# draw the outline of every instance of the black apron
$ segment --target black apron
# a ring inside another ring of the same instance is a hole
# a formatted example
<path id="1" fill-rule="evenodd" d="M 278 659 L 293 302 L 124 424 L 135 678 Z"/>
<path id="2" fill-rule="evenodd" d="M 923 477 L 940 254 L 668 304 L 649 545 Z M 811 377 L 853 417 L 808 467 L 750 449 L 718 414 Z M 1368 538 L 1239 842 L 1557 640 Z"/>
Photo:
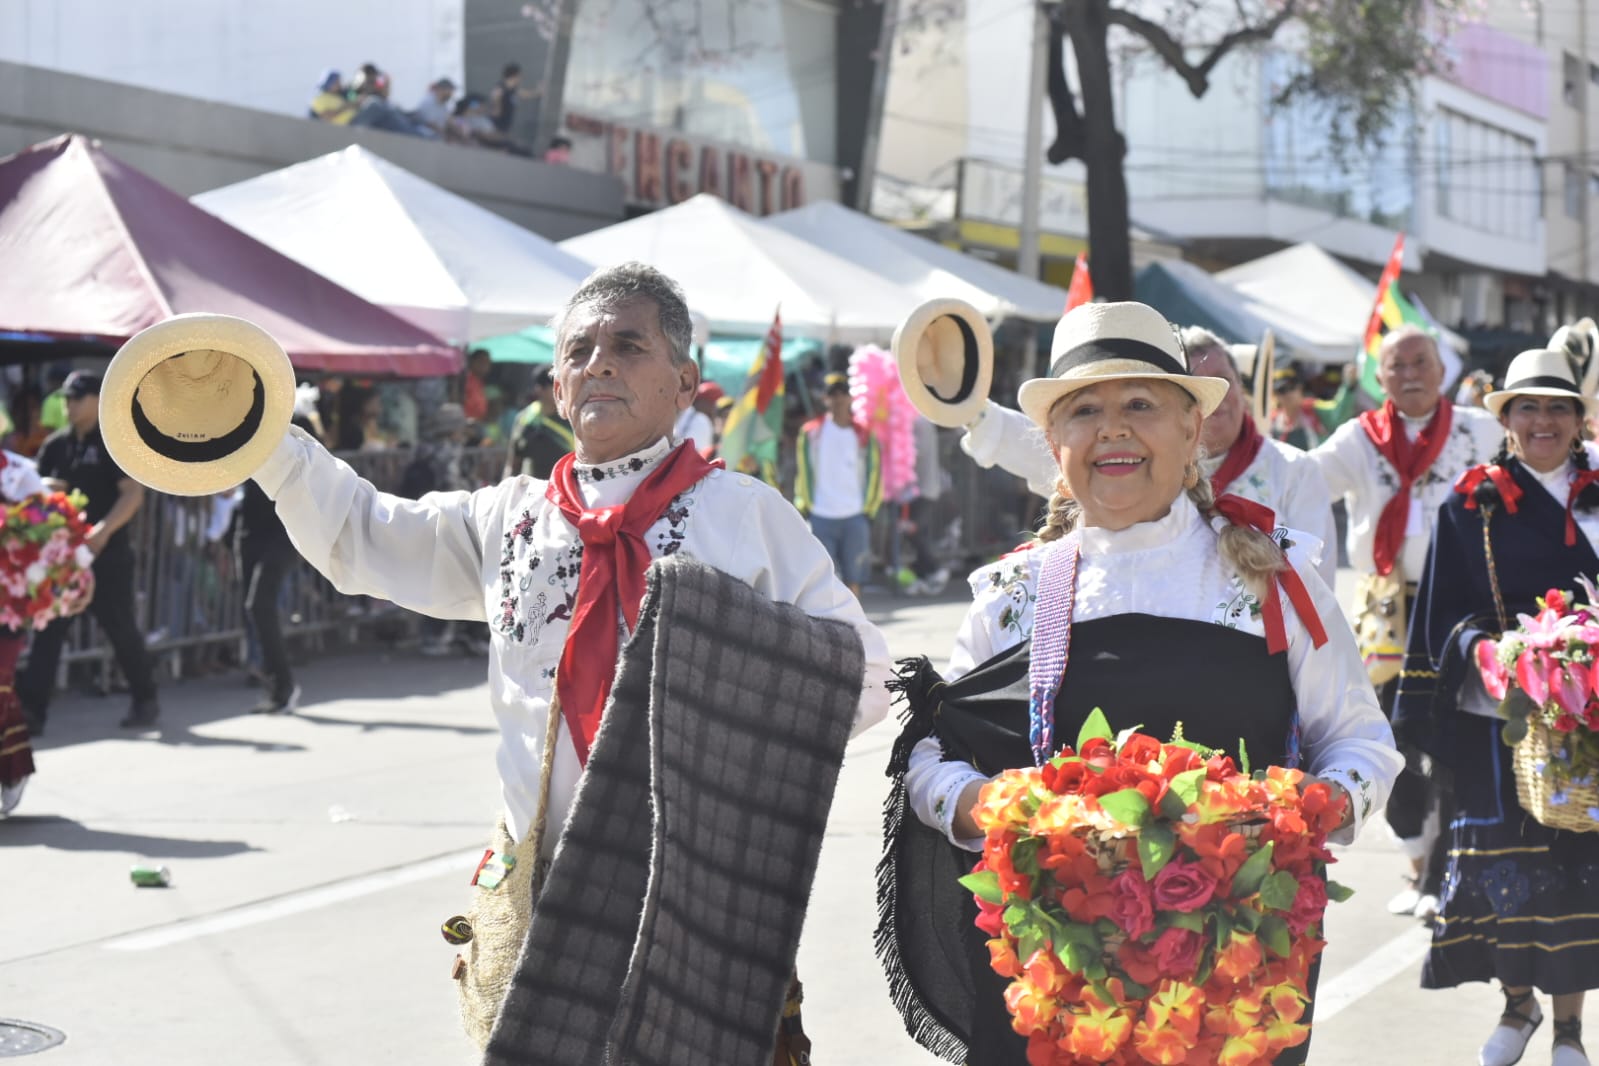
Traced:
<path id="1" fill-rule="evenodd" d="M 953 683 L 944 683 L 925 658 L 903 662 L 900 682 L 908 707 L 905 728 L 894 750 L 888 774 L 896 779 L 886 811 L 887 850 L 879 869 L 878 949 L 888 973 L 891 994 L 913 1037 L 934 1053 L 975 1066 L 1018 1066 L 1025 1063 L 1025 1040 L 1013 1031 L 1002 997 L 1007 980 L 993 973 L 970 893 L 957 883 L 979 856 L 952 846 L 940 833 L 924 825 L 907 808 L 902 777 L 912 749 L 923 737 L 938 736 L 946 759 L 969 762 L 985 775 L 1033 764 L 1028 738 L 1030 641 L 985 662 Z M 1084 721 L 1095 708 L 1102 709 L 1114 731 L 1132 727 L 1163 742 L 1171 739 L 1179 722 L 1187 740 L 1224 750 L 1238 762 L 1245 751 L 1253 768 L 1283 764 L 1298 747 L 1296 701 L 1286 655 L 1268 655 L 1263 637 L 1216 624 L 1138 614 L 1126 614 L 1073 624 L 1068 668 L 1055 702 L 1055 746 L 1073 744 Z M 1278 1064 L 1303 1063 L 1309 1042 L 1278 1057 Z"/>

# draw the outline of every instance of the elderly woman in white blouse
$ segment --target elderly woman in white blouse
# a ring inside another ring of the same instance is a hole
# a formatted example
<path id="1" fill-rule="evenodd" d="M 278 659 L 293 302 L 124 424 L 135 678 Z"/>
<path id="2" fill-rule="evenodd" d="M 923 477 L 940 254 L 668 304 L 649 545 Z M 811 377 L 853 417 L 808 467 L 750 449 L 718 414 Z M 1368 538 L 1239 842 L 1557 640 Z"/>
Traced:
<path id="1" fill-rule="evenodd" d="M 1199 471 L 1201 422 L 1223 398 L 1227 381 L 1191 375 L 1179 338 L 1158 312 L 1140 303 L 1080 306 L 1063 319 L 1054 335 L 1052 375 L 1022 384 L 1019 405 L 1047 437 L 1061 474 L 1037 543 L 973 574 L 974 598 L 943 680 L 924 664 L 905 678 L 913 715 L 889 772 L 903 771 L 903 786 L 891 803 L 890 859 L 882 870 L 891 990 L 920 1042 L 972 1065 L 1025 1063 L 1025 1042 L 1012 1031 L 967 892 L 955 884 L 982 846 L 971 812 L 982 784 L 1003 769 L 1039 762 L 1072 738 L 1092 709 L 1102 708 L 1116 729 L 1133 726 L 1164 740 L 1181 724 L 1187 738 L 1263 764 L 1299 765 L 1348 796 L 1345 821 L 1333 840 L 1347 844 L 1382 803 L 1402 763 L 1335 597 L 1313 568 L 1320 542 L 1277 526 L 1266 508 L 1230 497 L 1217 501 Z M 937 687 L 937 714 L 917 714 L 919 698 Z M 1302 1062 L 1307 1045 L 1287 1052 L 1278 1062 Z M 1065 662 L 1057 672 L 1034 665 Z"/>

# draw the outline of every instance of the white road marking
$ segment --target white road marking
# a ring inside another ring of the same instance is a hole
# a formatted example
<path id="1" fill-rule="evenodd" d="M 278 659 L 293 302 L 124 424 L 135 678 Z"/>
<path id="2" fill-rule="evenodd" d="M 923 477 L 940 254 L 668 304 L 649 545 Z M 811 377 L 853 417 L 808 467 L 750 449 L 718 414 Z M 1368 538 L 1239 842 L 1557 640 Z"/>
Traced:
<path id="1" fill-rule="evenodd" d="M 1407 970 L 1425 956 L 1432 941 L 1432 933 L 1429 927 L 1418 925 L 1365 957 L 1330 980 L 1320 982 L 1315 994 L 1314 1023 L 1319 1024 L 1330 1019 L 1366 995 Z"/>
<path id="2" fill-rule="evenodd" d="M 148 950 L 287 917 L 453 872 L 461 875 L 464 883 L 473 862 L 482 856 L 481 849 L 444 855 L 415 863 L 287 894 L 220 912 L 208 917 L 184 920 L 168 925 L 107 940 L 102 945 L 105 949 L 123 951 Z"/>

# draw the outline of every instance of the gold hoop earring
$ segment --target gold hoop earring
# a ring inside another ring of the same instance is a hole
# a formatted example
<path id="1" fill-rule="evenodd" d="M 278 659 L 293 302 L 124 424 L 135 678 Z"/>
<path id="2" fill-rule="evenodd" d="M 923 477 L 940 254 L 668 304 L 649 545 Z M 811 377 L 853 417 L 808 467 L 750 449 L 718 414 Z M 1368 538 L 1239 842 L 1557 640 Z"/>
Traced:
<path id="1" fill-rule="evenodd" d="M 1183 486 L 1185 490 L 1191 490 L 1197 486 L 1200 475 L 1200 468 L 1196 462 L 1190 461 L 1184 468 Z"/>

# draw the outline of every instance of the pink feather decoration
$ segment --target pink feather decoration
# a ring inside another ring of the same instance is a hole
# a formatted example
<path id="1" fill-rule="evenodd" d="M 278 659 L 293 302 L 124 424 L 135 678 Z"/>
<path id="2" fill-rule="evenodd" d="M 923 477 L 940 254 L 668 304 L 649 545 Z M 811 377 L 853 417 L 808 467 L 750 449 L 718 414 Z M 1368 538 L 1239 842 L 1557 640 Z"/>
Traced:
<path id="1" fill-rule="evenodd" d="M 914 420 L 918 416 L 901 385 L 895 360 L 889 352 L 873 346 L 856 349 L 849 360 L 849 375 L 853 414 L 857 422 L 865 424 L 877 435 L 882 451 L 883 500 L 896 501 L 906 498 L 908 488 L 913 496 L 916 483 L 916 454 L 914 436 Z"/>

